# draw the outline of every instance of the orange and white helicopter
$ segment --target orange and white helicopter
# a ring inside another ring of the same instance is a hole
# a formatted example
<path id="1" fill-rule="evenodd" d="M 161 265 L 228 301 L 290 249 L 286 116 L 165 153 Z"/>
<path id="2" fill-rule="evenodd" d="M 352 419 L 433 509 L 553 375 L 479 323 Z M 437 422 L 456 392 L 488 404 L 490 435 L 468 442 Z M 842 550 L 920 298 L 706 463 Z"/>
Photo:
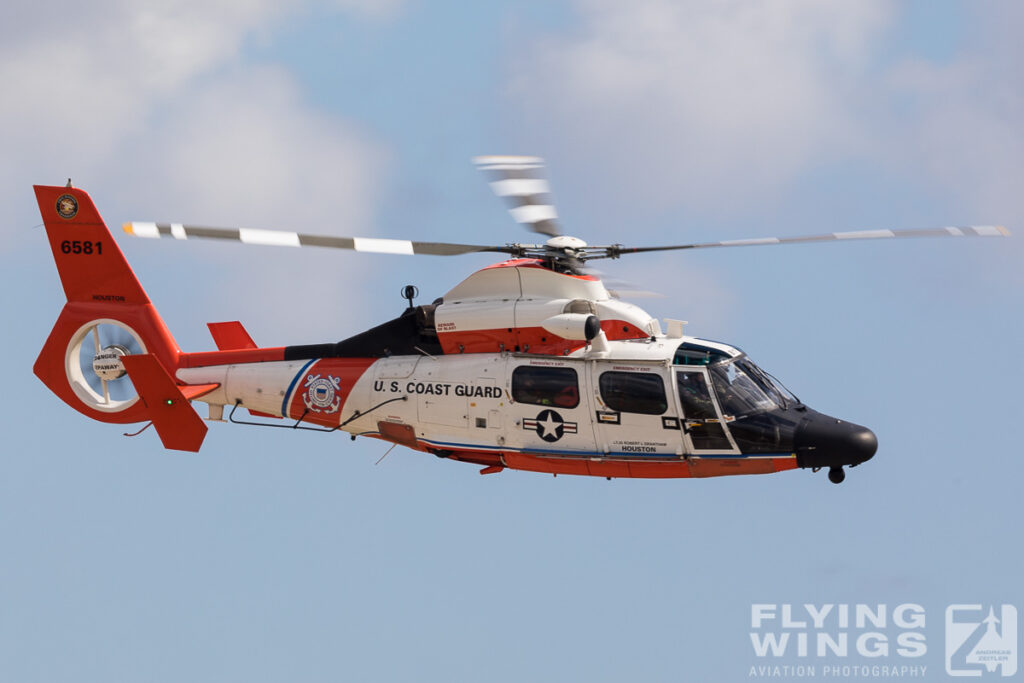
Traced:
<path id="1" fill-rule="evenodd" d="M 208 228 L 169 223 L 127 223 L 124 231 L 139 237 L 232 239 L 251 244 L 330 247 L 382 253 L 450 255 L 481 252 L 505 253 L 509 260 L 478 270 L 430 305 L 413 306 L 413 287 L 406 288 L 409 306 L 398 318 L 336 343 L 259 348 L 239 322 L 208 323 L 217 351 L 182 352 L 132 271 L 87 193 L 70 185 L 34 187 L 67 302 L 35 364 L 34 373 L 62 400 L 88 417 L 108 423 L 152 423 L 165 448 L 198 452 L 208 429 L 190 402 L 208 403 L 210 420 L 243 423 L 347 433 L 376 438 L 440 457 L 482 465 L 481 474 L 510 469 L 591 476 L 665 478 L 771 473 L 798 468 L 828 468 L 831 482 L 844 480 L 844 467 L 862 464 L 876 453 L 877 439 L 870 429 L 812 411 L 736 346 L 686 336 L 681 321 L 666 320 L 666 330 L 644 310 L 615 298 L 598 278 L 583 269 L 588 261 L 642 252 L 819 241 L 932 236 L 1006 236 L 1005 227 L 985 226 L 896 231 L 882 230 L 648 247 L 594 246 L 561 233 L 540 158 L 491 156 L 475 159 L 516 220 L 548 238 L 544 243 L 491 246 L 311 235 L 267 230 Z M 262 419 L 240 418 L 239 408 Z"/>

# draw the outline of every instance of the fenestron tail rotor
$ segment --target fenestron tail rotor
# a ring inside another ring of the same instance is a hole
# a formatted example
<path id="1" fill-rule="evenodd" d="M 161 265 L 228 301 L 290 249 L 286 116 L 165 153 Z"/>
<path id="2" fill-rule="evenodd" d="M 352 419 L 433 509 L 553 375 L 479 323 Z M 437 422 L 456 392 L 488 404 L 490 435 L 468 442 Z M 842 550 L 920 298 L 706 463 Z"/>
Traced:
<path id="1" fill-rule="evenodd" d="M 126 409 L 135 403 L 138 396 L 121 360 L 123 356 L 145 354 L 147 350 L 139 335 L 127 325 L 112 319 L 97 319 L 83 325 L 71 338 L 68 345 L 65 361 L 68 380 L 76 395 L 88 406 L 103 412 L 118 412 Z"/>

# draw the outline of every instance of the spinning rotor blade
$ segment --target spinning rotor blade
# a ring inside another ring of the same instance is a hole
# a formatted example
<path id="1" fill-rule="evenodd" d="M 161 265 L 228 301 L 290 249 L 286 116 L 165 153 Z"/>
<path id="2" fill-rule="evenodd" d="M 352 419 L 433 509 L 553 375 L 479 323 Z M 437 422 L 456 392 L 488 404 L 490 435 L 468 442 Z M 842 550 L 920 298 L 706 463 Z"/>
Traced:
<path id="1" fill-rule="evenodd" d="M 602 248 L 587 247 L 595 252 L 580 256 L 581 260 L 589 260 L 599 258 L 616 258 L 624 254 L 674 250 L 709 248 L 836 241 L 895 238 L 944 237 L 1007 237 L 1012 233 L 1003 226 L 966 226 L 964 227 L 948 227 L 932 229 L 890 230 L 869 230 L 831 233 L 819 235 L 781 238 L 762 238 L 731 240 L 716 242 L 686 244 L 682 245 L 649 247 L 626 247 L 619 245 Z"/>
<path id="2" fill-rule="evenodd" d="M 117 345 L 127 350 L 129 354 L 141 354 L 145 352 L 142 346 L 128 330 L 117 325 L 105 324 L 100 324 L 95 327 L 93 331 L 98 342 L 97 352 L 100 347 L 105 348 L 111 345 Z"/>
<path id="3" fill-rule="evenodd" d="M 115 376 L 98 374 L 96 368 L 96 359 L 112 348 L 119 347 L 118 354 L 145 354 L 145 349 L 129 330 L 117 324 L 98 322 L 89 328 L 79 342 L 77 347 L 78 365 L 80 376 L 95 394 L 96 404 L 108 406 L 113 402 L 127 401 L 136 395 L 133 383 L 123 372 Z"/>
<path id="4" fill-rule="evenodd" d="M 123 224 L 123 230 L 127 233 L 138 237 L 151 238 L 170 236 L 176 239 L 188 239 L 192 238 L 229 240 L 252 244 L 293 247 L 308 246 L 326 247 L 364 252 L 415 255 L 421 254 L 445 256 L 484 252 L 515 254 L 521 253 L 514 245 L 498 246 L 471 245 L 439 242 L 422 242 L 391 239 L 329 236 L 304 234 L 293 232 L 243 228 L 215 228 L 171 223 L 131 222 Z"/>
<path id="5" fill-rule="evenodd" d="M 492 190 L 509 204 L 509 211 L 515 221 L 535 232 L 554 237 L 561 234 L 548 182 L 543 176 L 544 162 L 542 158 L 521 156 L 480 156 L 473 159 L 478 168 L 489 177 Z"/>

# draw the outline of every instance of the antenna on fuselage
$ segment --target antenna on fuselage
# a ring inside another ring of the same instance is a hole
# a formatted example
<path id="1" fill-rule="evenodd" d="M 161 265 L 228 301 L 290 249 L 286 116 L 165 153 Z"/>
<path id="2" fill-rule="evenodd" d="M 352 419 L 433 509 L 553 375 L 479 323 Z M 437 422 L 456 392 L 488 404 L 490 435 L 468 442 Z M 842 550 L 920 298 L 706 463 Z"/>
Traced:
<path id="1" fill-rule="evenodd" d="M 402 291 L 402 297 L 408 301 L 408 308 L 410 309 L 414 308 L 414 298 L 418 296 L 419 292 L 417 287 L 413 285 L 406 285 Z"/>

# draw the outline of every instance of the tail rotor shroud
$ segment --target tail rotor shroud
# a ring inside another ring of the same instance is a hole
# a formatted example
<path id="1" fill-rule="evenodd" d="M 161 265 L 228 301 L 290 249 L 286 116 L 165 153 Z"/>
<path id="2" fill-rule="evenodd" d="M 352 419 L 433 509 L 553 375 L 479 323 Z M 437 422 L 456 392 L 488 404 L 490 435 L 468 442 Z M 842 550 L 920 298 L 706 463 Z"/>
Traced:
<path id="1" fill-rule="evenodd" d="M 87 322 L 74 333 L 68 343 L 65 361 L 68 382 L 78 398 L 90 408 L 107 413 L 114 413 L 124 411 L 136 403 L 138 395 L 132 382 L 128 376 L 121 358 L 128 355 L 140 355 L 148 352 L 141 336 L 125 323 L 109 318 L 102 318 Z"/>

